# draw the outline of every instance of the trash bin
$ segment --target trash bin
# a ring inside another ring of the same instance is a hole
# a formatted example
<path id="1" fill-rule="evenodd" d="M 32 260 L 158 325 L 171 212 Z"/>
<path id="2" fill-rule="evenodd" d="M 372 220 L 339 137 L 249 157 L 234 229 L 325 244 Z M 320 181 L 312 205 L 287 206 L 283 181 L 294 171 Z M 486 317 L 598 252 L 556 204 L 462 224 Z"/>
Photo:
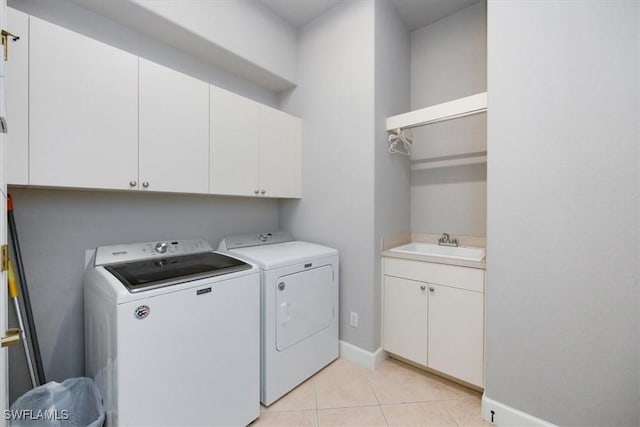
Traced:
<path id="1" fill-rule="evenodd" d="M 51 382 L 35 388 L 27 392 L 17 399 L 11 406 L 9 412 L 9 427 L 101 427 L 105 419 L 105 412 L 100 394 L 93 379 L 84 377 L 68 379 L 61 383 Z"/>

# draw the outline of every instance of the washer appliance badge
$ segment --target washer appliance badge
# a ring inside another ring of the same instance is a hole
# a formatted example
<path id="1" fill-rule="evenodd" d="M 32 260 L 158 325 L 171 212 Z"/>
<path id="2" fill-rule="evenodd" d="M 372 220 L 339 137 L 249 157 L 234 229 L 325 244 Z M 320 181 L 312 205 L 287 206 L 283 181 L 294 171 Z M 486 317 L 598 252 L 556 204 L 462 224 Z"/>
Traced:
<path id="1" fill-rule="evenodd" d="M 150 310 L 149 306 L 145 305 L 141 305 L 135 309 L 134 314 L 137 319 L 142 319 L 146 318 L 149 314 Z"/>

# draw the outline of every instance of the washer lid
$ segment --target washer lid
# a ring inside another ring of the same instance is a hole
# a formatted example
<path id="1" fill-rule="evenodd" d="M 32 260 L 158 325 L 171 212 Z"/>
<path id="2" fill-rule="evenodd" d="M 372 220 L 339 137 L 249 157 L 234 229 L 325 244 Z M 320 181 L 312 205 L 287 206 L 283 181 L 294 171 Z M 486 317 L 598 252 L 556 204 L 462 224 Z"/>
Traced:
<path id="1" fill-rule="evenodd" d="M 331 248 L 311 243 L 299 241 L 292 241 L 283 243 L 271 244 L 260 246 L 245 247 L 231 250 L 229 252 L 248 259 L 256 263 L 261 269 L 266 270 L 303 262 L 323 257 L 336 256 L 338 253 L 336 249 Z"/>
<path id="2" fill-rule="evenodd" d="M 250 265 L 242 261 L 223 254 L 212 252 L 152 259 L 107 265 L 103 267 L 122 283 L 132 293 L 139 292 L 199 279 L 217 276 L 250 269 Z"/>

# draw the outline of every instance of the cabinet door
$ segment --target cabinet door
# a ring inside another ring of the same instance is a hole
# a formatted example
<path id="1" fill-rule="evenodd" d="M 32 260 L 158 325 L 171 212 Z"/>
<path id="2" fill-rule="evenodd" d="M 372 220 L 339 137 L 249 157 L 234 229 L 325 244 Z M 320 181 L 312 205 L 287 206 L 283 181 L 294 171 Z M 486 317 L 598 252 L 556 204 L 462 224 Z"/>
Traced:
<path id="1" fill-rule="evenodd" d="M 30 21 L 29 127 L 30 137 L 29 157 L 30 161 L 30 185 L 36 185 L 120 189 L 136 188 L 132 185 L 138 178 L 138 60 L 136 56 L 31 16 Z"/>
<path id="2" fill-rule="evenodd" d="M 383 343 L 383 349 L 422 365 L 427 365 L 427 293 L 425 283 L 389 276 L 384 276 Z"/>
<path id="3" fill-rule="evenodd" d="M 141 190 L 189 193 L 208 193 L 209 185 L 209 84 L 141 58 L 139 64 L 139 177 Z"/>
<path id="4" fill-rule="evenodd" d="M 262 106 L 260 110 L 260 190 L 263 195 L 269 197 L 284 197 L 295 198 L 301 196 L 300 184 L 301 178 L 301 122 L 298 118 L 266 106 Z"/>
<path id="5" fill-rule="evenodd" d="M 29 18 L 27 14 L 11 8 L 7 8 L 7 30 L 21 38 L 14 42 L 9 37 L 8 59 L 6 67 L 7 81 L 7 99 L 6 103 L 7 127 L 7 179 L 8 184 L 27 185 L 29 176 L 28 161 L 29 152 L 28 139 L 28 76 Z"/>
<path id="6" fill-rule="evenodd" d="M 428 366 L 434 369 L 478 386 L 483 387 L 483 328 L 484 322 L 483 297 L 482 293 L 444 286 L 429 284 L 433 291 L 429 292 L 428 349 Z"/>
<path id="7" fill-rule="evenodd" d="M 259 148 L 259 104 L 243 97 L 210 85 L 210 193 L 220 194 L 254 196 L 259 194 Z"/>

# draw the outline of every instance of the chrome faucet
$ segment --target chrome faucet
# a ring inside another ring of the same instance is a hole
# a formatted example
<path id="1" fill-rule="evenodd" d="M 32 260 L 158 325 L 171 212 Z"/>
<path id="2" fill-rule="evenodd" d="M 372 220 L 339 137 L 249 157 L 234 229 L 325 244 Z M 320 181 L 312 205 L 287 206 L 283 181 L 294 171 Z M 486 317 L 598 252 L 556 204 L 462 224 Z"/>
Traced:
<path id="1" fill-rule="evenodd" d="M 442 246 L 457 247 L 459 246 L 458 240 L 455 238 L 451 240 L 449 234 L 447 233 L 443 233 L 441 237 L 440 237 L 438 241 L 438 245 Z"/>

